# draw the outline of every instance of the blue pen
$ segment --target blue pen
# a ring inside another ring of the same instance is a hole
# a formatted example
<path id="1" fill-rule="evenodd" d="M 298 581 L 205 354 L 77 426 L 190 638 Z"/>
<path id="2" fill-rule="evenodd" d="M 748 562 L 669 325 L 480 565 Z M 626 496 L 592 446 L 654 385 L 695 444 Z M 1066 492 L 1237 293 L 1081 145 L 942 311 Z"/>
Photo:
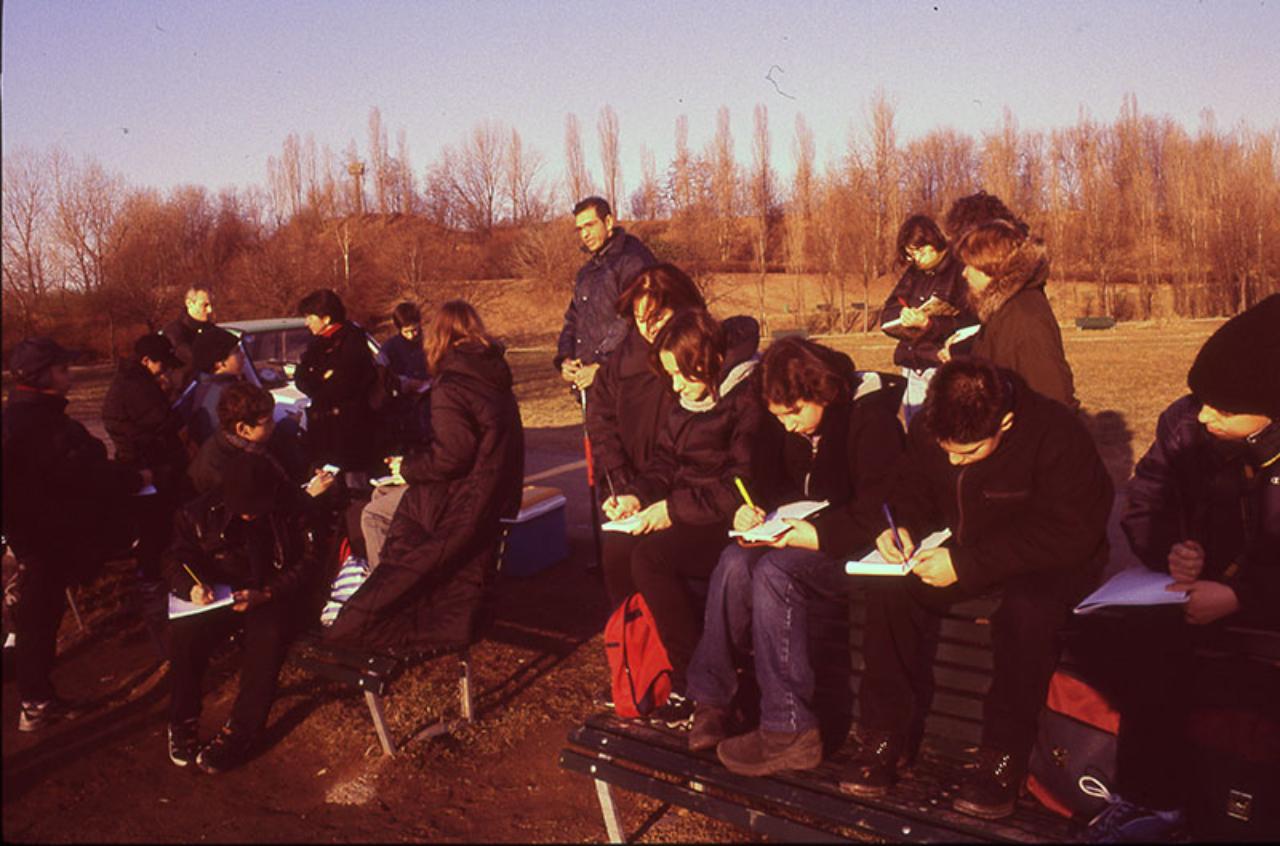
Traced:
<path id="1" fill-rule="evenodd" d="M 899 536 L 897 527 L 887 502 L 883 502 L 882 507 L 883 513 L 889 525 L 894 546 L 903 557 L 904 560 L 908 559 Z"/>

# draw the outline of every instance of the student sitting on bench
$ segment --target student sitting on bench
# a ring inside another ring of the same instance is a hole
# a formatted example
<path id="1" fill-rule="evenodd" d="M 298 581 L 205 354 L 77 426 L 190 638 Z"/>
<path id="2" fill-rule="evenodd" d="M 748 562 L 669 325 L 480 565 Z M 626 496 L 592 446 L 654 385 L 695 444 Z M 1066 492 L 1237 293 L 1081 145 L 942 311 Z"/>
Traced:
<path id="1" fill-rule="evenodd" d="M 430 393 L 432 435 L 427 445 L 405 457 L 398 469 L 408 485 L 393 512 L 379 564 L 341 610 L 326 637 L 374 648 L 429 649 L 462 645 L 470 641 L 486 588 L 492 576 L 501 536 L 500 518 L 516 516 L 520 510 L 523 480 L 523 427 L 503 346 L 488 334 L 473 306 L 456 299 L 442 305 L 426 337 L 428 367 L 434 381 Z"/>
<path id="2" fill-rule="evenodd" d="M 267 720 L 292 626 L 292 601 L 315 562 L 308 542 L 300 489 L 268 457 L 244 452 L 229 463 L 220 488 L 193 501 L 179 512 L 166 562 L 171 594 L 199 606 L 213 603 L 217 586 L 230 586 L 235 603 L 170 620 L 171 698 L 168 745 L 170 761 L 182 768 L 194 763 L 206 773 L 219 773 L 244 763 Z M 238 692 L 228 721 L 209 743 L 200 748 L 199 735 L 203 676 L 213 650 L 239 625 L 244 629 L 244 646 Z"/>
<path id="3" fill-rule="evenodd" d="M 865 552 L 874 538 L 869 530 L 854 538 L 833 538 L 824 529 L 825 511 L 810 521 L 798 521 L 770 547 L 729 545 L 722 552 L 708 591 L 704 630 L 689 668 L 689 696 L 697 703 L 688 746 L 695 751 L 717 747 L 718 757 L 731 772 L 760 776 L 784 769 L 805 769 L 820 763 L 823 749 L 814 708 L 815 678 L 809 652 L 808 607 L 824 601 L 843 605 L 849 582 L 841 551 Z M 904 436 L 897 414 L 905 380 L 874 373 L 858 376 L 848 356 L 811 342 L 791 337 L 778 340 L 766 350 L 759 368 L 758 386 L 770 415 L 763 421 L 753 446 L 754 477 L 751 493 L 758 507 L 740 506 L 733 527 L 744 532 L 762 523 L 764 510 L 798 500 L 828 500 L 830 511 L 883 502 L 889 471 L 903 449 Z M 759 729 L 729 739 L 730 705 L 737 688 L 737 657 L 752 653 L 761 692 Z"/>
<path id="4" fill-rule="evenodd" d="M 1079 647 L 1083 664 L 1120 710 L 1116 794 L 1090 825 L 1089 839 L 1101 842 L 1148 842 L 1183 837 L 1196 781 L 1187 747 L 1187 719 L 1201 687 L 1214 687 L 1214 696 L 1238 709 L 1251 706 L 1275 709 L 1279 673 L 1219 664 L 1212 672 L 1235 680 L 1209 685 L 1192 660 L 1194 647 L 1207 643 L 1225 622 L 1268 628 L 1280 628 L 1280 295 L 1274 295 L 1224 324 L 1201 348 L 1186 378 L 1192 393 L 1177 400 L 1160 415 L 1155 440 L 1137 465 L 1126 490 L 1127 500 L 1122 525 L 1134 553 L 1150 569 L 1171 574 L 1177 582 L 1168 589 L 1188 591 L 1186 604 L 1129 607 L 1118 617 L 1095 615 L 1083 619 Z"/>
<path id="5" fill-rule="evenodd" d="M 867 615 L 863 645 L 866 668 L 860 688 L 860 751 L 840 788 L 857 796 L 881 795 L 891 788 L 913 714 L 927 713 L 932 692 L 931 666 L 943 613 L 954 601 L 991 592 L 1001 600 L 991 618 L 994 676 L 984 704 L 982 741 L 976 768 L 968 772 L 953 805 L 962 812 L 995 820 L 1012 813 L 1037 730 L 1037 723 L 1057 657 L 1057 637 L 1075 603 L 1093 586 L 1107 558 L 1106 525 L 1113 497 L 1112 484 L 1090 436 L 1072 410 L 1031 390 L 1018 375 L 977 359 L 947 363 L 934 375 L 923 410 L 910 425 L 907 452 L 895 469 L 893 492 L 887 502 L 898 528 L 883 530 L 875 543 L 888 562 L 915 561 L 909 575 L 867 578 Z M 927 534 L 945 527 L 953 533 L 948 545 L 916 553 L 916 545 Z M 886 525 L 880 507 L 872 507 L 859 519 Z"/>

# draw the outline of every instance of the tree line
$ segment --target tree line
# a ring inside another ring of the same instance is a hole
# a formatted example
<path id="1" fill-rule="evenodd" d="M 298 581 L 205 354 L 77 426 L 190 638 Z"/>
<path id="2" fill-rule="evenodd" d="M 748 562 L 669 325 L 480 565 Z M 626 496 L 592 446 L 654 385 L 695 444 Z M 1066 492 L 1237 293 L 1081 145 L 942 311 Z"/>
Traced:
<path id="1" fill-rule="evenodd" d="M 550 174 L 545 154 L 525 144 L 517 128 L 484 120 L 420 171 L 413 165 L 403 128 L 392 146 L 379 108 L 371 108 L 363 150 L 353 140 L 341 154 L 291 132 L 266 163 L 266 183 L 214 193 L 194 184 L 163 191 L 131 185 L 90 157 L 76 160 L 61 150 L 18 149 L 3 163 L 3 280 L 6 347 L 23 335 L 75 325 L 103 349 L 116 349 L 126 334 L 167 321 L 186 287 L 199 281 L 215 288 L 222 318 L 290 314 L 300 295 L 316 287 L 335 287 L 358 313 L 375 318 L 404 296 L 429 303 L 471 280 L 513 277 L 538 278 L 551 296 L 563 295 L 581 259 L 566 211 L 575 199 L 597 192 L 664 258 L 681 264 L 701 280 L 732 271 L 754 281 L 761 317 L 776 273 L 807 274 L 818 280 L 818 302 L 800 304 L 800 311 L 829 331 L 868 329 L 870 288 L 879 277 L 899 272 L 894 246 L 898 224 L 911 212 L 942 216 L 951 200 L 980 189 L 998 195 L 1049 244 L 1054 280 L 1093 285 L 1090 310 L 1124 319 L 1151 317 L 1158 288 L 1168 286 L 1177 315 L 1233 314 L 1280 287 L 1280 129 L 1219 128 L 1207 110 L 1194 132 L 1165 117 L 1142 114 L 1131 94 L 1110 123 L 1081 113 L 1075 124 L 1047 131 L 1022 131 L 1008 109 L 997 127 L 976 136 L 941 127 L 903 144 L 898 138 L 895 103 L 878 91 L 838 156 L 819 165 L 814 134 L 802 114 L 781 133 L 770 125 L 767 105 L 756 105 L 746 155 L 739 154 L 727 107 L 717 111 L 713 138 L 700 151 L 690 147 L 688 115 L 674 121 L 674 155 L 662 168 L 647 145 L 639 145 L 640 179 L 628 192 L 622 178 L 619 115 L 608 105 L 597 115 L 593 160 L 577 115 L 565 117 L 563 173 Z M 794 172 L 785 182 L 776 169 L 775 139 L 789 145 Z"/>

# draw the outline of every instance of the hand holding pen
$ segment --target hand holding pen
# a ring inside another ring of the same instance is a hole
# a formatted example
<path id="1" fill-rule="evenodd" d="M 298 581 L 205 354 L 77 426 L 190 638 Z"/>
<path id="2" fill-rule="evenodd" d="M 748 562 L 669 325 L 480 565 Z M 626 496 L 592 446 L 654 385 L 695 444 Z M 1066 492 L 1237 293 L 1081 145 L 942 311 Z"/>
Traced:
<path id="1" fill-rule="evenodd" d="M 889 528 L 877 538 L 877 547 L 885 560 L 894 563 L 902 563 L 910 560 L 915 552 L 915 545 L 908 531 L 897 527 L 887 502 L 882 505 L 882 510 L 888 524 Z"/>
<path id="2" fill-rule="evenodd" d="M 194 582 L 190 592 L 190 601 L 195 604 L 200 605 L 208 605 L 214 601 L 214 593 L 211 588 L 204 584 L 187 564 L 181 565 Z"/>

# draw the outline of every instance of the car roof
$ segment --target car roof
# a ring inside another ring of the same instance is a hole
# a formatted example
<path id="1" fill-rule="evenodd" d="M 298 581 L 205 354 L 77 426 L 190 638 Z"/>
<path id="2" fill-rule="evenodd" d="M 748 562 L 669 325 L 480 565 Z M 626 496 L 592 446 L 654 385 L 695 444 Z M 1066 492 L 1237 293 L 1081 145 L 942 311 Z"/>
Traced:
<path id="1" fill-rule="evenodd" d="M 217 324 L 221 327 L 242 334 L 249 334 L 305 328 L 305 320 L 301 317 L 285 317 L 281 318 L 269 318 L 222 322 Z"/>

